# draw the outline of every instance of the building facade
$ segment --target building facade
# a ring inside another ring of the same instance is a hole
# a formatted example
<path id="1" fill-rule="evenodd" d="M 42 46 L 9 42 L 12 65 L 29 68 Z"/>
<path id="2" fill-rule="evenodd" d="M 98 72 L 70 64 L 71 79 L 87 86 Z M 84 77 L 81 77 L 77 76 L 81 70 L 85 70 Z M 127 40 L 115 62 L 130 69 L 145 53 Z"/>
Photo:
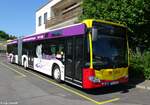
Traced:
<path id="1" fill-rule="evenodd" d="M 81 0 L 50 0 L 49 2 L 40 8 L 36 11 L 36 33 L 39 33 L 47 31 L 51 29 L 53 29 L 61 27 L 68 25 L 70 25 L 78 22 L 78 17 L 82 12 L 81 4 Z"/>

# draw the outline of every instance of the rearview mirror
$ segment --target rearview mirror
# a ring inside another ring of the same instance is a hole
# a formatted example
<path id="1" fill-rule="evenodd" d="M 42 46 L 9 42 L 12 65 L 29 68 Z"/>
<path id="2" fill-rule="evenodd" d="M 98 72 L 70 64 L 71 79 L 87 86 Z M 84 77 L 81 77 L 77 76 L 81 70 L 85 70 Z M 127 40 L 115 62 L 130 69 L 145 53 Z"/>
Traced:
<path id="1" fill-rule="evenodd" d="M 97 40 L 98 30 L 98 29 L 93 27 L 92 30 L 92 37 L 93 41 L 96 41 Z"/>

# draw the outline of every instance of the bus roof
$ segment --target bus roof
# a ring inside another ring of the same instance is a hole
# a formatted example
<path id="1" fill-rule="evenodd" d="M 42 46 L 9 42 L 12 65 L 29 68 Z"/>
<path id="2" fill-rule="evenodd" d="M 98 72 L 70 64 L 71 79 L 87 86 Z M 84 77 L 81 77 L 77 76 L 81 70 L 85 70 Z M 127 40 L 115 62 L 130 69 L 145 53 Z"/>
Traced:
<path id="1" fill-rule="evenodd" d="M 64 37 L 72 36 L 77 35 L 81 35 L 85 33 L 85 24 L 81 23 L 79 24 L 77 24 L 66 27 L 61 28 L 57 29 L 51 30 L 48 32 L 37 34 L 31 36 L 27 36 L 23 38 L 23 42 L 33 41 L 37 41 L 40 40 L 53 38 Z"/>
<path id="2" fill-rule="evenodd" d="M 85 25 L 84 23 L 81 23 L 77 24 L 71 25 L 64 27 L 63 27 L 56 29 L 50 30 L 46 32 L 37 34 L 31 34 L 33 35 L 23 37 L 22 40 L 24 42 L 35 41 L 47 39 L 62 37 L 65 37 L 77 35 L 83 35 L 85 32 Z M 18 39 L 14 39 L 16 40 L 9 41 L 7 44 L 7 45 L 14 44 L 18 43 Z"/>
<path id="3" fill-rule="evenodd" d="M 49 31 L 37 34 L 33 34 L 28 36 L 26 36 L 22 38 L 23 42 L 35 41 L 47 39 L 62 37 L 65 37 L 77 35 L 81 35 L 85 34 L 85 26 L 86 28 L 85 23 L 87 26 L 88 27 L 92 27 L 92 22 L 95 21 L 108 24 L 119 26 L 123 27 L 127 27 L 121 24 L 112 22 L 106 21 L 95 19 L 85 19 L 87 20 L 83 21 L 83 23 L 80 23 L 67 26 L 51 30 L 49 30 Z M 9 44 L 13 44 L 18 43 L 18 39 L 14 39 L 16 40 L 13 40 L 7 43 Z"/>

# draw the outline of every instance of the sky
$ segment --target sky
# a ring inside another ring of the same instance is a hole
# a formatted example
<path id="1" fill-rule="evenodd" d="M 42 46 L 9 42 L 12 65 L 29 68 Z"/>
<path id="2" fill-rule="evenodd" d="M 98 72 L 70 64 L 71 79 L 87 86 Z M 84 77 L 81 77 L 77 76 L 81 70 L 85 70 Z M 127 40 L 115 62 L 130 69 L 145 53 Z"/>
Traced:
<path id="1" fill-rule="evenodd" d="M 36 10 L 40 8 L 43 5 L 49 1 L 47 0 L 0 0 L 0 30 L 4 31 L 9 34 L 14 35 L 17 37 L 22 36 L 33 34 L 35 31 L 35 16 Z"/>

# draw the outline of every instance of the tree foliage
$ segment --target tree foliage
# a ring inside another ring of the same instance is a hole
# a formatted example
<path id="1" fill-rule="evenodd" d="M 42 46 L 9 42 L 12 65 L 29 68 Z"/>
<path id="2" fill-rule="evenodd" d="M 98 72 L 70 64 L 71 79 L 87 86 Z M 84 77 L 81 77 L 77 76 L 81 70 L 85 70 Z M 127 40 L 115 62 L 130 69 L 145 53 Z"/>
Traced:
<path id="1" fill-rule="evenodd" d="M 150 0 L 83 0 L 83 4 L 82 5 L 83 9 L 83 13 L 80 17 L 81 20 L 89 18 L 93 18 L 98 19 L 107 20 L 123 24 L 128 26 L 131 32 L 129 35 L 130 41 L 132 46 L 131 47 L 139 46 L 143 46 L 146 48 L 148 48 L 150 44 L 150 5 Z"/>
<path id="2" fill-rule="evenodd" d="M 150 51 L 146 51 L 141 54 L 138 50 L 136 53 L 131 53 L 130 56 L 130 65 L 129 70 L 130 78 L 136 78 L 143 79 L 141 78 L 145 79 L 143 78 L 150 80 Z"/>
<path id="3" fill-rule="evenodd" d="M 16 37 L 12 35 L 10 35 L 4 32 L 5 31 L 0 31 L 0 40 L 4 40 L 15 39 Z"/>

